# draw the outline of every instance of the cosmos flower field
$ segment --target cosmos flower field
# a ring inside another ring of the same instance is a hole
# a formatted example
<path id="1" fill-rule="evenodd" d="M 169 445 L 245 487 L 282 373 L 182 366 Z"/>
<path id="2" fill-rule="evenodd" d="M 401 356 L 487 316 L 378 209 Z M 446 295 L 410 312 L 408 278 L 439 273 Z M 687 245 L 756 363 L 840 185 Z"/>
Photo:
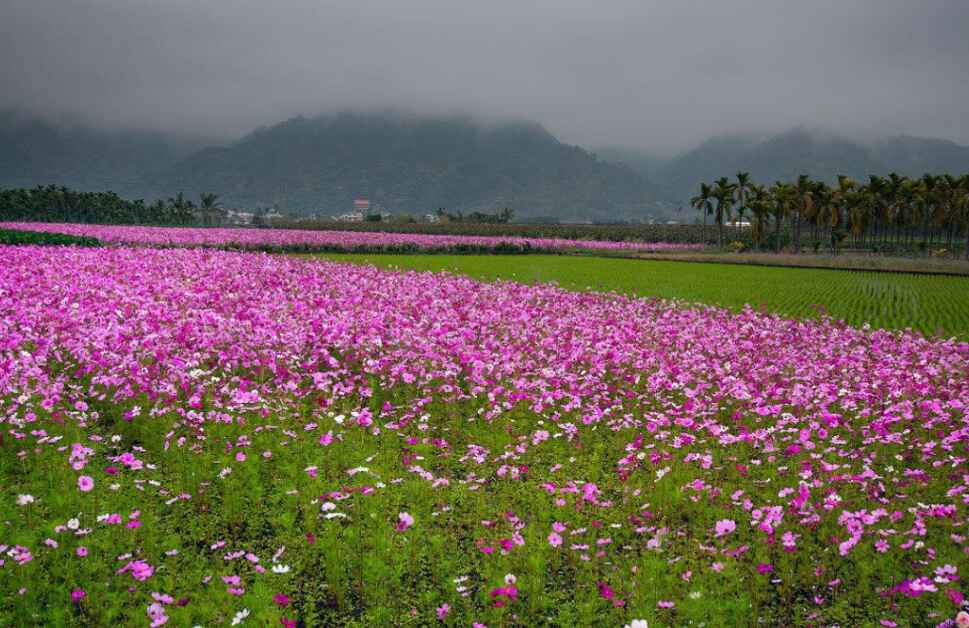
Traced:
<path id="1" fill-rule="evenodd" d="M 799 321 L 758 313 L 506 282 L 484 283 L 448 274 L 405 272 L 263 254 L 207 249 L 100 248 L 0 246 L 0 625 L 192 625 L 637 626 L 730 625 L 952 626 L 969 588 L 969 344 L 906 333 L 855 329 L 828 319 Z"/>
<path id="2" fill-rule="evenodd" d="M 425 252 L 498 252 L 517 253 L 533 251 L 556 251 L 580 249 L 602 251 L 664 251 L 702 249 L 702 244 L 576 240 L 557 238 L 528 238 L 524 237 L 447 235 L 381 232 L 278 229 L 160 227 L 144 226 L 98 225 L 63 223 L 0 223 L 0 228 L 93 237 L 105 243 L 118 244 L 164 246 L 223 247 L 278 251 L 384 252 L 402 251 Z"/>

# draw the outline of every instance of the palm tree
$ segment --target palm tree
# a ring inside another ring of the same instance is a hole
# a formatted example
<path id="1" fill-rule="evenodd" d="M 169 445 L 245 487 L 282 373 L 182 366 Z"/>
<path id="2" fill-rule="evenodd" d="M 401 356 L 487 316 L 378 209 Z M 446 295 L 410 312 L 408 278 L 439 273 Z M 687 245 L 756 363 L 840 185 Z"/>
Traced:
<path id="1" fill-rule="evenodd" d="M 774 185 L 771 191 L 773 198 L 771 206 L 775 221 L 774 235 L 775 239 L 775 250 L 779 253 L 781 249 L 781 237 L 780 239 L 781 226 L 790 209 L 794 195 L 794 191 L 792 186 L 778 181 Z"/>
<path id="2" fill-rule="evenodd" d="M 752 237 L 757 248 L 761 248 L 766 230 L 766 222 L 769 217 L 773 200 L 768 190 L 762 186 L 754 184 L 750 189 L 749 203 L 748 207 L 754 216 L 754 220 L 752 224 Z"/>
<path id="3" fill-rule="evenodd" d="M 218 195 L 213 193 L 202 193 L 200 196 L 200 204 L 199 208 L 203 218 L 204 223 L 210 227 L 221 222 L 221 204 L 218 200 Z"/>
<path id="4" fill-rule="evenodd" d="M 737 212 L 740 221 L 743 221 L 744 215 L 747 208 L 746 202 L 747 198 L 747 194 L 751 187 L 750 172 L 738 172 L 736 176 L 737 182 L 735 185 L 736 199 L 738 203 Z"/>
<path id="5" fill-rule="evenodd" d="M 194 217 L 194 212 L 195 208 L 194 204 L 191 200 L 185 199 L 183 193 L 179 192 L 175 197 L 167 199 L 171 209 L 171 215 L 180 223 L 189 223 Z"/>
<path id="6" fill-rule="evenodd" d="M 828 228 L 832 253 L 836 253 L 840 235 L 844 235 L 842 228 L 846 221 L 845 216 L 849 215 L 853 206 L 858 203 L 856 188 L 856 182 L 849 177 L 842 175 L 838 175 L 838 183 L 831 191 L 830 202 L 826 203 L 819 217 L 823 225 Z"/>
<path id="7" fill-rule="evenodd" d="M 732 210 L 734 202 L 734 196 L 735 184 L 730 183 L 726 177 L 722 177 L 715 182 L 713 192 L 713 197 L 717 202 L 715 210 L 715 220 L 718 227 L 718 243 L 720 248 L 723 249 L 723 230 L 724 222 L 730 222 L 732 215 Z"/>
<path id="8" fill-rule="evenodd" d="M 957 191 L 954 195 L 954 216 L 955 222 L 961 226 L 965 234 L 965 258 L 969 261 L 969 175 L 965 175 L 960 178 L 960 182 Z"/>
<path id="9" fill-rule="evenodd" d="M 713 207 L 710 201 L 713 196 L 711 186 L 705 183 L 701 183 L 699 194 L 690 199 L 690 205 L 703 213 L 703 226 L 705 231 L 707 215 L 713 212 Z"/>
<path id="10" fill-rule="evenodd" d="M 800 175 L 790 190 L 792 204 L 794 225 L 794 242 L 795 252 L 800 252 L 801 248 L 801 232 L 800 227 L 802 218 L 814 215 L 815 195 L 815 184 L 807 175 Z"/>

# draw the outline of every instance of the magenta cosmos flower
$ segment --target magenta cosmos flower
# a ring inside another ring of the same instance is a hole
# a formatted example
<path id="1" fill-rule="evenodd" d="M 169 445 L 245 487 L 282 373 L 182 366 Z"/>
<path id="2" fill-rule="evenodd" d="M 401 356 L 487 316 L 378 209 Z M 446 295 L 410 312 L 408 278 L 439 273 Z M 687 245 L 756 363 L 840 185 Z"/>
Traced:
<path id="1" fill-rule="evenodd" d="M 398 522 L 396 526 L 396 530 L 403 531 L 407 529 L 413 525 L 415 520 L 409 513 L 405 512 L 400 512 L 398 516 Z"/>
<path id="2" fill-rule="evenodd" d="M 449 613 L 450 609 L 449 604 L 445 603 L 436 609 L 436 612 L 438 619 L 443 621 Z"/>

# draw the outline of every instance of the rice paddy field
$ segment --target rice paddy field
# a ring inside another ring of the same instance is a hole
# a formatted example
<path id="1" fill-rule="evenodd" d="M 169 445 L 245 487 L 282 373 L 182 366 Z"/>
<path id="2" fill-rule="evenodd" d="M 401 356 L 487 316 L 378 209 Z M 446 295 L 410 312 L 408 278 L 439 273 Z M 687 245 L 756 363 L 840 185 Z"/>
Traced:
<path id="1" fill-rule="evenodd" d="M 335 255 L 327 255 L 328 259 L 358 263 L 371 263 L 381 267 L 461 273 L 483 280 L 503 279 L 533 283 L 554 282 L 565 288 L 578 290 L 615 291 L 635 296 L 692 301 L 739 310 L 746 305 L 790 317 L 816 318 L 821 312 L 855 326 L 870 324 L 873 328 L 912 329 L 931 335 L 969 339 L 969 277 L 890 272 L 871 272 L 626 259 L 594 257 L 534 255 L 530 256 L 440 255 Z"/>
<path id="2" fill-rule="evenodd" d="M 942 626 L 969 621 L 969 362 L 966 279 L 557 256 L 299 256 L 197 248 L 139 246 L 0 246 L 0 625 L 9 626 L 531 626 Z M 813 313 L 817 303 L 837 318 L 894 330 L 866 329 Z M 944 330 L 941 337 L 894 329 Z"/>

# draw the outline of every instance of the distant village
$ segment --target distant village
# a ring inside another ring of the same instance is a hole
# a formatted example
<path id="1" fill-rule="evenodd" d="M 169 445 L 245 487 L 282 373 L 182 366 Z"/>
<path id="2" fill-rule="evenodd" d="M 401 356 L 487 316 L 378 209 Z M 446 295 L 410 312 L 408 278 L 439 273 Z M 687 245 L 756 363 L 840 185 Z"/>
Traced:
<path id="1" fill-rule="evenodd" d="M 278 208 L 264 209 L 253 211 L 225 208 L 222 212 L 220 223 L 229 226 L 271 226 L 275 223 L 284 222 L 325 222 L 330 221 L 344 223 L 383 222 L 417 222 L 433 224 L 448 220 L 449 215 L 442 210 L 417 215 L 407 214 L 394 214 L 378 205 L 373 205 L 369 199 L 359 198 L 353 201 L 352 209 L 342 214 L 326 214 L 322 213 L 296 214 L 281 213 Z M 680 220 L 662 220 L 647 216 L 638 222 L 645 224 L 664 224 L 671 225 L 682 224 Z M 750 227 L 747 221 L 735 221 L 729 224 L 734 227 Z M 592 224 L 592 221 L 583 221 L 575 224 Z"/>
<path id="2" fill-rule="evenodd" d="M 378 206 L 372 206 L 369 199 L 354 199 L 352 209 L 345 213 L 337 215 L 313 214 L 292 215 L 280 213 L 276 208 L 252 211 L 225 209 L 223 219 L 224 224 L 239 226 L 261 226 L 285 219 L 299 221 L 324 221 L 329 220 L 346 223 L 354 223 L 367 221 L 386 222 L 401 218 Z M 440 222 L 440 215 L 433 213 L 427 213 L 419 217 L 419 222 L 434 223 Z"/>

